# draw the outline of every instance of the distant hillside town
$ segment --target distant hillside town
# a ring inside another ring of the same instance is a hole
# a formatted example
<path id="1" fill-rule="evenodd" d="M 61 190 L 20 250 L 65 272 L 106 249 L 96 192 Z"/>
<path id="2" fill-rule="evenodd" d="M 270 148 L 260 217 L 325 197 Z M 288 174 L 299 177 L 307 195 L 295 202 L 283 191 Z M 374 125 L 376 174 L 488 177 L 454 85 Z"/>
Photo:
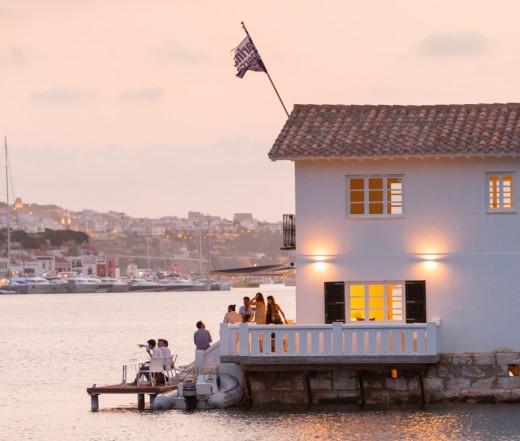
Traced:
<path id="1" fill-rule="evenodd" d="M 26 204 L 19 197 L 10 207 L 9 214 L 6 203 L 0 203 L 0 241 L 2 245 L 3 255 L 0 259 L 0 272 L 7 271 L 7 255 L 11 255 L 10 268 L 12 275 L 28 276 L 32 275 L 51 276 L 61 272 L 71 272 L 82 276 L 91 275 L 118 277 L 137 271 L 160 272 L 173 272 L 183 274 L 206 274 L 211 270 L 249 266 L 287 263 L 290 259 L 286 251 L 279 250 L 282 244 L 282 221 L 275 223 L 260 222 L 255 220 L 252 213 L 237 213 L 229 220 L 199 212 L 189 212 L 187 218 L 168 216 L 157 219 L 133 218 L 124 213 L 111 211 L 103 213 L 88 209 L 72 211 L 53 205 Z M 7 228 L 10 224 L 10 242 L 7 241 Z"/>

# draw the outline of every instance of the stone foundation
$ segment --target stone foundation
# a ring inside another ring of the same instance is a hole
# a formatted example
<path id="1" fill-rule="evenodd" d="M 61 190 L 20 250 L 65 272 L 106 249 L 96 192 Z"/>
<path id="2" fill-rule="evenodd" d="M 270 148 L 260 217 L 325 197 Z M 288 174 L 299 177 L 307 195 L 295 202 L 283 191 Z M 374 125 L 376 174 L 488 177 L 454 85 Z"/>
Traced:
<path id="1" fill-rule="evenodd" d="M 495 353 L 463 354 L 443 354 L 439 362 L 424 369 L 423 373 L 424 395 L 427 403 L 444 402 L 520 402 L 520 376 L 510 376 L 509 365 L 520 366 L 520 352 L 497 352 Z M 361 404 L 361 396 L 358 371 L 350 366 L 332 370 L 313 370 L 313 366 L 301 366 L 301 371 L 282 372 L 278 371 L 254 372 L 250 373 L 252 399 L 255 406 L 263 406 L 275 404 L 306 404 L 309 396 L 307 389 L 304 369 L 308 368 L 308 376 L 313 404 L 330 403 Z M 377 404 L 421 403 L 420 381 L 416 371 L 403 369 L 397 371 L 397 378 L 392 378 L 389 369 L 378 369 L 376 364 L 373 368 L 363 370 L 363 381 L 366 404 Z"/>

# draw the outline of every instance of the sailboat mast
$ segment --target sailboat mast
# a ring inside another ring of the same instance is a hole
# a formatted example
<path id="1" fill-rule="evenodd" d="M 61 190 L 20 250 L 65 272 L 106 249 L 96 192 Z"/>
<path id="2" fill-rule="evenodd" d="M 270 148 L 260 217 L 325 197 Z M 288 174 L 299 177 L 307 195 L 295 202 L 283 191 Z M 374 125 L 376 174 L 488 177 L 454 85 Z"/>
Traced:
<path id="1" fill-rule="evenodd" d="M 6 202 L 7 208 L 6 212 L 7 238 L 7 277 L 10 282 L 11 277 L 10 260 L 10 216 L 9 191 L 9 179 L 8 158 L 8 154 L 6 136 L 4 136 L 5 154 L 5 165 L 6 171 L 5 169 L 6 185 Z"/>
<path id="2" fill-rule="evenodd" d="M 201 226 L 202 222 L 203 221 L 199 220 L 199 275 L 202 275 L 202 224 Z"/>

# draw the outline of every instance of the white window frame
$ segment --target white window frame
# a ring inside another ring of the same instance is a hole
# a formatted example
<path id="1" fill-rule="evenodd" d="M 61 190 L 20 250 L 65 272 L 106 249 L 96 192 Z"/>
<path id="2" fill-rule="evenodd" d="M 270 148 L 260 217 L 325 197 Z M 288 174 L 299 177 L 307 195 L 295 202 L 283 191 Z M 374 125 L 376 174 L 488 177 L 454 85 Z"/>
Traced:
<path id="1" fill-rule="evenodd" d="M 515 172 L 486 172 L 486 186 L 485 201 L 487 213 L 516 213 L 515 194 Z M 499 180 L 498 194 L 495 197 L 498 203 L 498 207 L 493 207 L 491 201 L 492 197 L 492 185 L 491 178 L 496 176 Z M 504 187 L 504 177 L 511 177 L 511 183 L 509 193 L 507 191 L 507 187 Z M 505 206 L 510 205 L 512 206 Z"/>
<path id="2" fill-rule="evenodd" d="M 400 218 L 404 217 L 404 175 L 348 175 L 345 177 L 346 195 L 346 218 Z M 369 180 L 372 179 L 383 179 L 383 200 L 380 202 L 383 204 L 383 208 L 386 209 L 391 201 L 388 200 L 387 183 L 389 179 L 399 179 L 401 184 L 400 195 L 397 195 L 400 199 L 401 212 L 393 214 L 392 213 L 372 214 L 369 213 L 370 203 L 370 195 Z M 363 186 L 364 198 L 363 202 L 364 212 L 363 214 L 351 214 L 351 189 L 350 182 L 355 179 L 363 179 L 364 183 Z"/>
<path id="3" fill-rule="evenodd" d="M 401 286 L 401 308 L 390 308 L 388 304 L 388 298 L 386 294 L 383 294 L 383 314 L 385 318 L 384 320 L 378 320 L 374 323 L 406 323 L 406 281 L 367 281 L 345 282 L 345 301 L 346 313 L 345 317 L 347 322 L 354 323 L 363 323 L 367 321 L 371 322 L 370 311 L 370 304 L 369 287 L 372 285 L 383 285 L 383 292 L 386 293 L 389 286 L 393 286 L 397 285 Z M 361 311 L 361 309 L 351 309 L 351 286 L 353 285 L 357 286 L 361 285 L 365 287 L 364 314 L 363 320 L 360 321 L 351 317 L 351 314 L 355 311 Z M 401 319 L 399 320 L 388 320 L 388 313 L 391 309 L 400 311 Z"/>

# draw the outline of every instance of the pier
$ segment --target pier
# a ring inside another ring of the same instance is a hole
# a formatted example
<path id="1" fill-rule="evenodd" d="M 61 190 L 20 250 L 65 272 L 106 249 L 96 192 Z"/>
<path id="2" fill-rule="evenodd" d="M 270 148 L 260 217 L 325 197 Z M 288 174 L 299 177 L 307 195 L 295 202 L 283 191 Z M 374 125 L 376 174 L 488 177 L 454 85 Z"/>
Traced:
<path id="1" fill-rule="evenodd" d="M 95 384 L 91 387 L 87 388 L 87 392 L 91 398 L 91 411 L 95 412 L 99 410 L 99 395 L 106 394 L 137 394 L 139 410 L 144 410 L 145 406 L 145 395 L 149 394 L 150 409 L 153 410 L 153 403 L 157 395 L 177 389 L 177 384 L 184 380 L 179 380 L 173 379 L 170 385 L 157 385 L 153 386 L 146 384 L 137 386 L 126 384 L 99 386 Z"/>

